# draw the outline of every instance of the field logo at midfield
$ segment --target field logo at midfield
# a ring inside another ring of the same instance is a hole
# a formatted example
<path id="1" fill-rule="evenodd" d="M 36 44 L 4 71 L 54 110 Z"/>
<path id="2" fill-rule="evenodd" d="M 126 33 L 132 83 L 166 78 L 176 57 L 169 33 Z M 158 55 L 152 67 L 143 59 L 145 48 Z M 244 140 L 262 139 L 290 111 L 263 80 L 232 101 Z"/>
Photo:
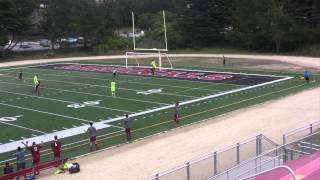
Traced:
<path id="1" fill-rule="evenodd" d="M 67 106 L 67 107 L 72 108 L 78 109 L 79 108 L 87 107 L 92 106 L 99 105 L 102 100 L 99 100 L 95 101 L 88 101 L 81 103 L 76 103 L 68 105 Z"/>
<path id="2" fill-rule="evenodd" d="M 19 118 L 24 116 L 22 115 L 16 115 L 18 116 L 10 117 L 0 117 L 0 121 L 5 122 L 12 122 L 17 120 Z"/>
<path id="3" fill-rule="evenodd" d="M 162 92 L 162 88 L 160 89 L 152 89 L 145 91 L 137 92 L 137 94 L 141 94 L 148 95 L 152 94 L 161 93 Z"/>

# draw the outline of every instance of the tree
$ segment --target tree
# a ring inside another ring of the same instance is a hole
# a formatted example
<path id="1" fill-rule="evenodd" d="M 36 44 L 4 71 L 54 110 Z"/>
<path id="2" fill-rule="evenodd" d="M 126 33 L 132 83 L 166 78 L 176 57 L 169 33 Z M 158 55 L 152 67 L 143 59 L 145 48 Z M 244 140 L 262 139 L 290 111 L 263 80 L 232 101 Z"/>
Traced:
<path id="1" fill-rule="evenodd" d="M 84 37 L 84 47 L 87 47 L 87 42 L 88 40 L 95 41 L 97 40 L 100 32 L 103 31 L 105 14 L 104 7 L 100 4 L 97 3 L 96 0 L 77 0 L 73 7 L 69 13 L 71 22 L 70 22 L 69 26 L 71 26 L 69 28 L 74 30 L 73 32 L 73 36 L 82 37 Z"/>
<path id="2" fill-rule="evenodd" d="M 168 48 L 170 49 L 174 49 L 178 48 L 181 44 L 182 38 L 181 33 L 179 30 L 179 26 L 177 22 L 177 15 L 171 12 L 166 11 L 166 27 L 168 44 Z M 153 28 L 150 35 L 153 39 L 156 39 L 160 41 L 163 41 L 165 35 L 163 23 L 163 16 L 162 11 L 160 12 L 158 12 L 152 21 L 153 23 Z"/>
<path id="3" fill-rule="evenodd" d="M 180 9 L 179 18 L 179 25 L 181 29 L 185 44 L 189 46 L 198 46 L 198 47 L 215 45 L 225 40 L 225 37 L 224 33 L 231 23 L 230 20 L 231 9 L 232 5 L 231 0 L 213 0 L 209 1 L 205 0 L 190 0 Z"/>
<path id="4" fill-rule="evenodd" d="M 23 37 L 29 34 L 31 29 L 33 26 L 31 19 L 31 15 L 35 10 L 37 8 L 35 0 L 27 0 L 29 1 L 21 0 L 1 0 L 0 3 L 0 47 L 7 43 L 9 38 L 12 42 L 6 48 L 2 48 L 2 55 L 7 51 L 11 50 Z"/>
<path id="5" fill-rule="evenodd" d="M 87 47 L 88 40 L 94 41 L 97 40 L 98 35 L 104 27 L 104 23 L 105 13 L 103 4 L 99 4 L 94 0 L 76 0 L 78 1 L 70 0 L 49 0 L 46 7 L 47 7 L 44 11 L 44 18 L 42 22 L 42 28 L 47 37 L 53 42 L 57 40 L 61 45 L 61 38 L 70 37 L 84 37 L 84 46 Z"/>

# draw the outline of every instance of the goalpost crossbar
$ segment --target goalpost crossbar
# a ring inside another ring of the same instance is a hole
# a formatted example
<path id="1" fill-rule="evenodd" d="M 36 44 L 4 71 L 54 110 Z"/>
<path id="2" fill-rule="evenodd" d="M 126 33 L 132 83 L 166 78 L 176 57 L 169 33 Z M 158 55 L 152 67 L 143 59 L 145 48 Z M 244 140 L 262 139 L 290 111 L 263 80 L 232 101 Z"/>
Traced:
<path id="1" fill-rule="evenodd" d="M 128 68 L 128 60 L 130 57 L 130 56 L 134 58 L 136 63 L 139 68 L 140 64 L 138 57 L 141 58 L 158 58 L 159 71 L 160 70 L 163 68 L 163 58 L 164 56 L 167 60 L 170 66 L 169 68 L 172 69 L 173 67 L 171 60 L 167 54 L 162 52 L 158 51 L 158 53 L 154 53 L 136 52 L 126 52 L 125 56 L 126 60 L 126 68 Z"/>

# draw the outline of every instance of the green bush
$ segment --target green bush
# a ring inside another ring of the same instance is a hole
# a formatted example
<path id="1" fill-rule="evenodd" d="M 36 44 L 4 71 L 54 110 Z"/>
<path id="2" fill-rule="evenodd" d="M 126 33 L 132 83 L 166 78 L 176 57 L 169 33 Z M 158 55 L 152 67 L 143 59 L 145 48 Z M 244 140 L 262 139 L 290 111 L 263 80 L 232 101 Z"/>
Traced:
<path id="1" fill-rule="evenodd" d="M 94 50 L 96 54 L 101 54 L 112 53 L 123 52 L 129 49 L 132 49 L 130 48 L 131 44 L 131 40 L 127 38 L 123 37 L 115 36 L 111 36 L 113 37 L 106 37 L 102 42 L 102 43 L 95 46 Z"/>

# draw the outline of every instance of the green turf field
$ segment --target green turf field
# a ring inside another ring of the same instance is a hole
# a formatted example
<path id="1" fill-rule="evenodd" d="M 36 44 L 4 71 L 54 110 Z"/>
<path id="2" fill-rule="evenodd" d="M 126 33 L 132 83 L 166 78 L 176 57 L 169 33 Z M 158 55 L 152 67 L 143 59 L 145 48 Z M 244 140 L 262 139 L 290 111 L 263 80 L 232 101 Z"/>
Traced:
<path id="1" fill-rule="evenodd" d="M 58 70 L 27 67 L 17 68 L 0 68 L 0 147 L 12 143 L 19 143 L 25 139 L 43 137 L 51 140 L 55 133 L 65 132 L 66 137 L 61 140 L 63 145 L 63 155 L 67 157 L 75 157 L 89 152 L 88 135 L 83 132 L 90 122 L 94 122 L 98 129 L 98 142 L 101 148 L 105 148 L 126 143 L 126 139 L 122 125 L 121 118 L 126 114 L 137 114 L 133 119 L 133 135 L 135 140 L 172 129 L 177 127 L 173 120 L 173 114 L 171 106 L 177 101 L 182 102 L 187 102 L 210 96 L 214 97 L 191 103 L 182 104 L 182 113 L 181 126 L 199 122 L 208 118 L 284 96 L 301 91 L 308 88 L 319 86 L 319 81 L 307 84 L 300 78 L 301 74 L 295 73 L 281 73 L 243 70 L 223 69 L 205 69 L 209 70 L 287 76 L 293 77 L 292 79 L 270 84 L 233 93 L 229 93 L 215 97 L 214 95 L 252 86 L 246 85 L 241 85 L 231 82 L 227 83 L 195 81 L 142 76 L 119 75 L 116 79 L 117 85 L 116 97 L 111 96 L 110 88 L 111 74 L 103 73 Z M 41 96 L 36 96 L 31 93 L 33 87 L 32 82 L 34 74 L 38 74 L 41 81 Z M 42 152 L 42 162 L 52 160 L 52 154 L 48 142 Z M 7 160 L 14 162 L 9 156 L 13 151 L 0 153 L 0 166 Z M 17 77 L 20 70 L 22 70 L 24 80 L 20 81 Z M 153 89 L 161 89 L 161 92 L 144 94 Z M 201 69 L 194 66 L 193 69 Z M 74 129 L 71 133 L 70 129 Z"/>

